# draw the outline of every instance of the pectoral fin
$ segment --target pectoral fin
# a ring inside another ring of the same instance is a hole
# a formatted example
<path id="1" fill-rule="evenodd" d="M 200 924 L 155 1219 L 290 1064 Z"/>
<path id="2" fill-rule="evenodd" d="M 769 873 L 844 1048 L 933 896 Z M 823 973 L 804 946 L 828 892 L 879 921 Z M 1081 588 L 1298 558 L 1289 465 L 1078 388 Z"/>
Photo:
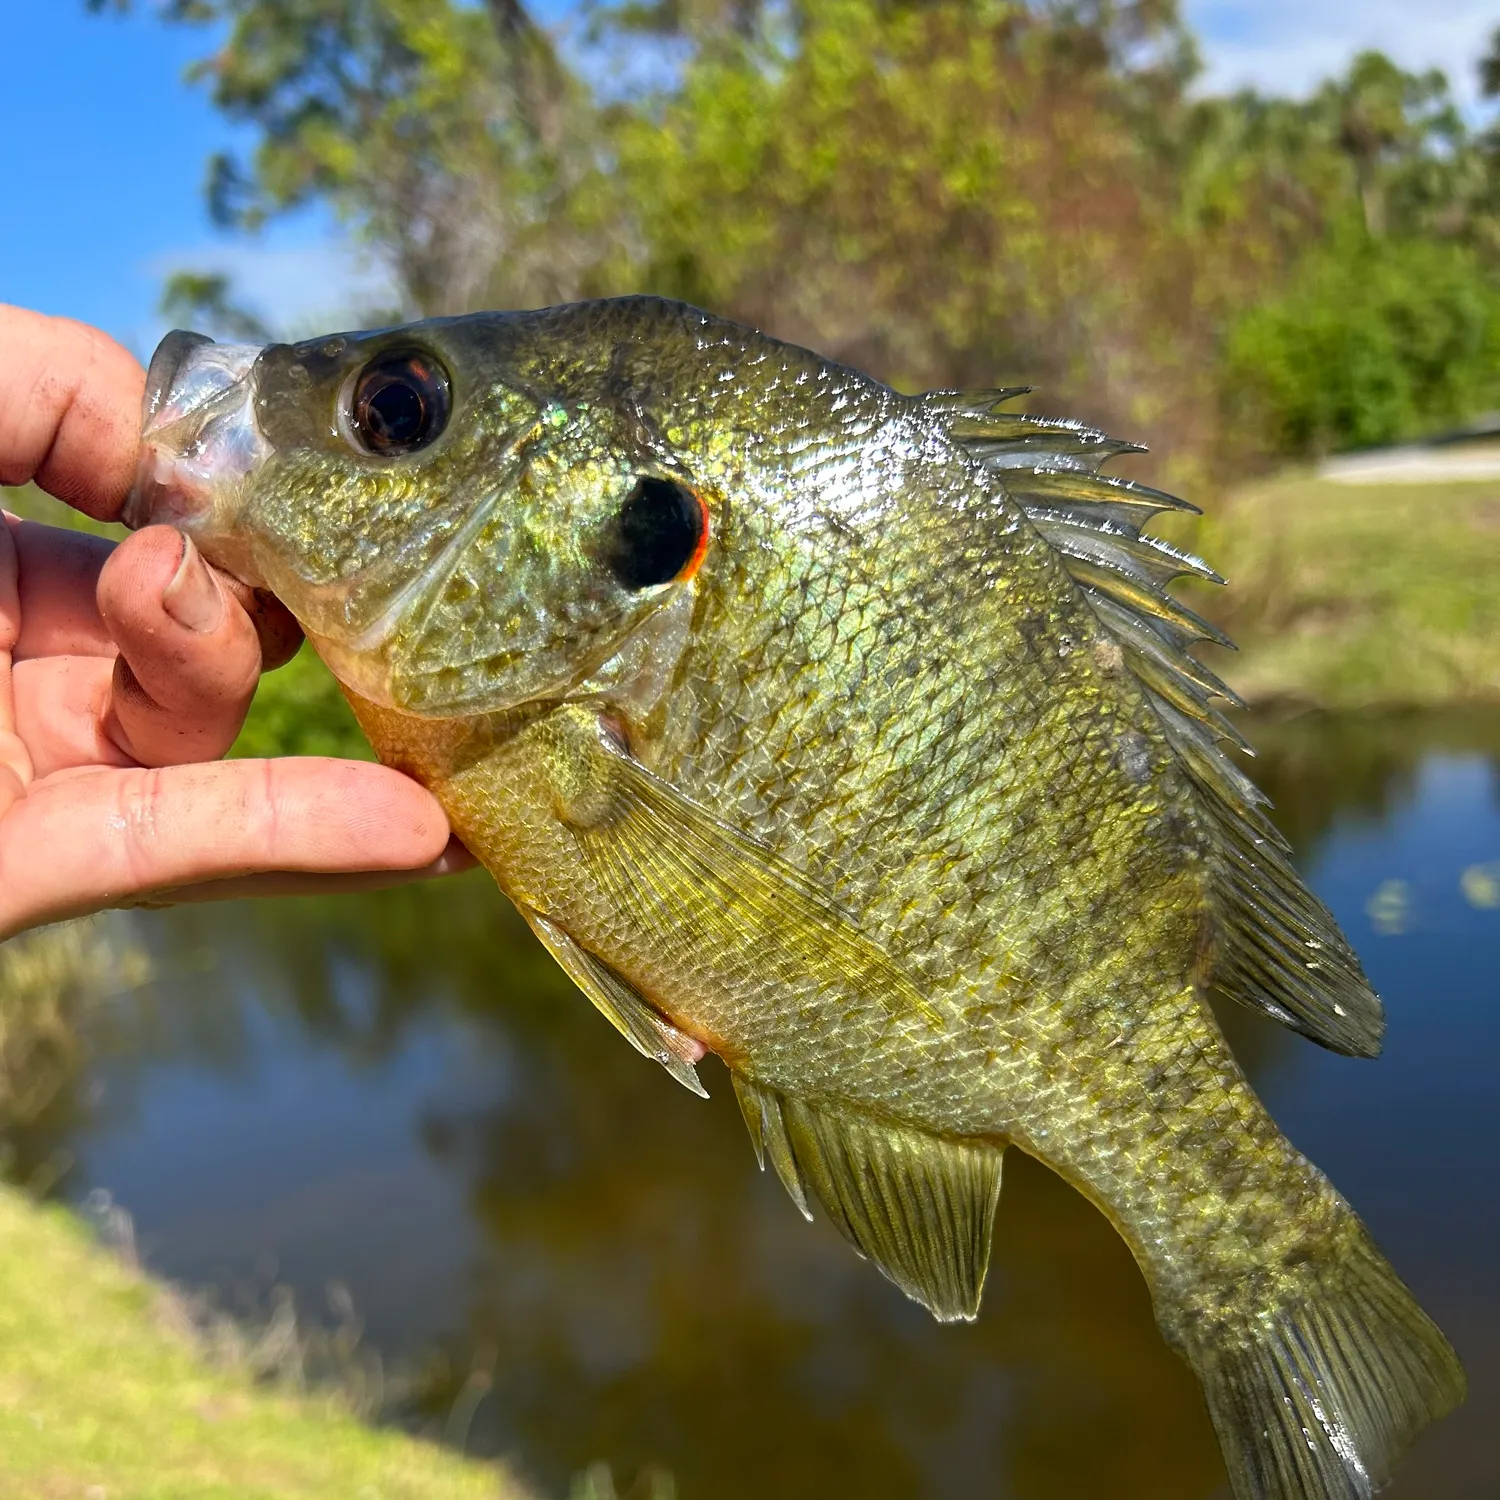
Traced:
<path id="1" fill-rule="evenodd" d="M 947 1139 L 852 1111 L 813 1106 L 735 1073 L 733 1083 L 763 1167 L 768 1156 L 797 1205 L 808 1218 L 807 1193 L 811 1189 L 845 1237 L 910 1297 L 922 1303 L 941 1321 L 972 1320 L 977 1314 L 989 1258 L 993 1220 L 1000 1189 L 1003 1146 L 995 1143 Z"/>
<path id="2" fill-rule="evenodd" d="M 650 1006 L 637 990 L 605 963 L 579 945 L 555 923 L 529 911 L 525 914 L 535 933 L 564 970 L 608 1020 L 643 1055 L 661 1064 L 672 1077 L 696 1095 L 708 1097 L 693 1066 L 703 1049 Z"/>
<path id="3" fill-rule="evenodd" d="M 702 968 L 706 956 L 725 974 L 754 975 L 760 983 L 805 990 L 807 980 L 856 1002 L 870 999 L 896 1015 L 917 1014 L 934 1023 L 938 1016 L 907 974 L 823 890 L 769 848 L 724 823 L 620 749 L 601 728 L 596 711 L 571 708 L 554 715 L 556 808 L 572 831 L 585 866 L 610 903 L 649 939 L 650 950 L 676 966 Z"/>

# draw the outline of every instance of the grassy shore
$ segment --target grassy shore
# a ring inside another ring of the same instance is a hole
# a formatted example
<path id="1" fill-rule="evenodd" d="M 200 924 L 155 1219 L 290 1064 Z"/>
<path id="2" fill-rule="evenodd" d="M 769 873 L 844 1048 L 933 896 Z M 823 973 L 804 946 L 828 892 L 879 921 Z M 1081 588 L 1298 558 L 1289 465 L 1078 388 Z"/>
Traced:
<path id="1" fill-rule="evenodd" d="M 0 1189 L 0 1494 L 53 1500 L 357 1500 L 523 1500 L 523 1490 L 497 1467 L 475 1463 L 400 1433 L 375 1430 L 353 1419 L 334 1399 L 282 1393 L 256 1385 L 246 1373 L 210 1367 L 175 1315 L 170 1296 L 92 1241 L 83 1225 L 63 1209 L 40 1207 L 10 1189 Z"/>
<path id="2" fill-rule="evenodd" d="M 1206 513 L 1183 538 L 1229 579 L 1228 588 L 1187 591 L 1195 604 L 1227 627 L 1241 648 L 1235 655 L 1204 648 L 1215 669 L 1251 702 L 1288 701 L 1328 709 L 1431 707 L 1500 701 L 1500 480 L 1355 486 L 1290 475 L 1205 504 Z"/>

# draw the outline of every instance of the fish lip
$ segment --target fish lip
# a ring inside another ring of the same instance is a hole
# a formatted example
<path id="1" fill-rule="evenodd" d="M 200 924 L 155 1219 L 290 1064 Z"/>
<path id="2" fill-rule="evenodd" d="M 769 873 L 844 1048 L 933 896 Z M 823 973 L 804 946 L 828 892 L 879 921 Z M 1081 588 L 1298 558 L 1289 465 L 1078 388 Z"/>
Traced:
<path id="1" fill-rule="evenodd" d="M 170 394 L 175 380 L 183 364 L 194 349 L 214 342 L 208 336 L 183 329 L 174 329 L 161 340 L 152 356 L 147 372 L 143 413 L 143 428 L 148 431 Z"/>
<path id="2" fill-rule="evenodd" d="M 224 501 L 226 487 L 233 488 L 270 450 L 255 421 L 255 366 L 263 350 L 257 345 L 221 345 L 201 334 L 175 329 L 161 341 L 150 362 L 143 401 L 142 444 L 135 481 L 120 516 L 129 530 L 163 522 L 191 531 L 209 524 Z"/>

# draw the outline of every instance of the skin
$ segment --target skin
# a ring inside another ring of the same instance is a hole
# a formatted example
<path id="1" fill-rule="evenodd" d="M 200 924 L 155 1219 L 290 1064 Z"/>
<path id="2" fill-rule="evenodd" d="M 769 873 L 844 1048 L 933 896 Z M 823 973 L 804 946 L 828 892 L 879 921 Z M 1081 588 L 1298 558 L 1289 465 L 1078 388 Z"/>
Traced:
<path id="1" fill-rule="evenodd" d="M 414 782 L 382 767 L 330 760 L 213 763 L 233 743 L 262 668 L 286 659 L 299 641 L 295 622 L 278 606 L 204 564 L 178 531 L 153 526 L 118 546 L 7 517 L 0 531 L 0 938 L 41 923 L 108 907 L 419 878 L 463 862 L 438 802 Z M 0 305 L 0 485 L 36 484 L 96 520 L 117 520 L 136 472 L 143 371 L 125 349 L 85 325 Z"/>
<path id="2" fill-rule="evenodd" d="M 598 960 L 667 1023 L 666 1052 L 681 1062 L 711 1049 L 749 1086 L 843 1122 L 846 1139 L 899 1141 L 904 1162 L 1022 1147 L 1080 1187 L 1119 1227 L 1147 1276 L 1163 1332 L 1203 1377 L 1239 1496 L 1364 1495 L 1399 1446 L 1463 1390 L 1454 1359 L 1328 1181 L 1278 1131 L 1235 1064 L 1208 1006 L 1219 827 L 1142 685 L 1052 548 L 1008 494 L 918 403 L 809 354 L 668 304 L 638 299 L 523 315 L 495 315 L 265 351 L 254 372 L 255 464 L 202 479 L 163 466 L 155 505 L 186 518 L 207 551 L 288 603 L 338 674 L 381 757 L 432 787 L 455 827 L 577 980 Z M 361 451 L 342 404 L 364 365 L 415 341 L 453 372 L 454 419 L 429 448 L 395 460 Z M 607 563 L 616 517 L 641 475 L 686 483 L 708 513 L 708 550 L 659 588 L 624 587 Z M 1284 1470 L 1260 1472 L 1269 1427 L 1285 1425 Z M 1325 1314 L 1343 1329 L 1325 1371 L 1316 1365 Z M 1403 1390 L 1389 1409 L 1364 1410 L 1371 1389 Z M 1376 1373 L 1344 1378 L 1345 1350 Z"/>

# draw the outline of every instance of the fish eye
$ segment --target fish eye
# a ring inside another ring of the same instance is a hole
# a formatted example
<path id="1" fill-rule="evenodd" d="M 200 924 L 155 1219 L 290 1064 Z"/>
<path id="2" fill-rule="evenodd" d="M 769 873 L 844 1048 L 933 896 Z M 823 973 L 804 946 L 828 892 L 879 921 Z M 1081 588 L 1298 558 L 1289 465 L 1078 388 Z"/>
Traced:
<path id="1" fill-rule="evenodd" d="M 644 476 L 639 479 L 613 521 L 605 558 L 616 579 L 628 589 L 639 590 L 691 576 L 707 547 L 708 513 L 700 497 L 686 486 L 672 479 Z"/>
<path id="2" fill-rule="evenodd" d="M 383 457 L 408 454 L 433 442 L 446 428 L 450 407 L 450 386 L 448 374 L 438 362 L 423 352 L 409 350 L 384 354 L 362 369 L 355 379 L 349 396 L 348 423 L 357 444 L 369 453 Z"/>

